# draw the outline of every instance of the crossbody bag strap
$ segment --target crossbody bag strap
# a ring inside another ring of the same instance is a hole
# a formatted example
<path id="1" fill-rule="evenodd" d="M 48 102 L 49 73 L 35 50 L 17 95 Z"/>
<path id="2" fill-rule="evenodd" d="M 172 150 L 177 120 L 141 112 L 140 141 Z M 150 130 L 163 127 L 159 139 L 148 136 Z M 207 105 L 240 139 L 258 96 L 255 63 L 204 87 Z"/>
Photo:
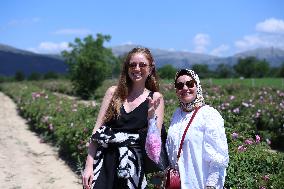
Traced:
<path id="1" fill-rule="evenodd" d="M 185 130 L 183 134 L 179 148 L 178 154 L 177 157 L 177 162 L 180 156 L 183 144 L 185 137 L 186 134 L 188 129 L 189 129 L 189 127 L 191 124 L 197 112 L 201 107 L 200 106 L 195 109 L 193 114 Z"/>

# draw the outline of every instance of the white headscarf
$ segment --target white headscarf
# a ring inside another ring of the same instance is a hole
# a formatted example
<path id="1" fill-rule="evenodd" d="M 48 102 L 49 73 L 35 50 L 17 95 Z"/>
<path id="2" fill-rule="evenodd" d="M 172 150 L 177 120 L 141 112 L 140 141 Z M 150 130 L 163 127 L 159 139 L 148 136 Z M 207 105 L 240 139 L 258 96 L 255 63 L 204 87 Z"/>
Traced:
<path id="1" fill-rule="evenodd" d="M 197 107 L 205 105 L 205 102 L 202 93 L 202 88 L 200 82 L 199 77 L 193 70 L 185 69 L 181 69 L 176 73 L 175 80 L 175 84 L 178 77 L 179 77 L 183 75 L 187 75 L 191 77 L 195 80 L 197 89 L 197 95 L 195 99 L 192 102 L 186 103 L 183 102 L 179 99 L 180 108 L 184 111 L 189 112 L 193 110 Z"/>

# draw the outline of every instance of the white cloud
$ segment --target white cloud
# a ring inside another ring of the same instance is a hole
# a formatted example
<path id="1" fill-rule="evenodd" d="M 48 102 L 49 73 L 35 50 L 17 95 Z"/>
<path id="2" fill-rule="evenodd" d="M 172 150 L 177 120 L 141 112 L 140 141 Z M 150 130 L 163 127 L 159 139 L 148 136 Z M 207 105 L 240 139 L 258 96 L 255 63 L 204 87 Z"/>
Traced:
<path id="1" fill-rule="evenodd" d="M 238 51 L 243 51 L 258 48 L 262 48 L 273 47 L 280 48 L 284 49 L 284 37 L 283 35 L 261 34 L 253 34 L 255 35 L 250 35 L 243 37 L 244 38 L 235 42 L 235 45 Z"/>
<path id="2" fill-rule="evenodd" d="M 236 41 L 235 44 L 236 47 L 241 50 L 245 50 L 249 48 L 253 48 L 258 46 L 261 45 L 262 47 L 263 43 L 263 42 L 258 35 L 252 35 L 248 36 L 244 36 L 243 39 Z"/>
<path id="3" fill-rule="evenodd" d="M 197 53 L 203 53 L 207 51 L 207 47 L 210 43 L 210 36 L 207 34 L 199 33 L 198 35 L 197 33 L 193 40 L 193 42 L 195 46 L 194 50 L 193 51 Z"/>
<path id="4" fill-rule="evenodd" d="M 11 27 L 19 26 L 28 25 L 35 23 L 41 22 L 39 21 L 42 20 L 38 17 L 32 17 L 34 18 L 24 19 L 14 19 L 9 21 L 7 25 Z"/>
<path id="5" fill-rule="evenodd" d="M 201 33 L 197 34 L 196 35 L 194 38 L 194 44 L 198 46 L 208 46 L 206 45 L 210 44 L 210 38 L 208 34 L 204 34 Z"/>
<path id="6" fill-rule="evenodd" d="M 34 48 L 29 48 L 28 50 L 38 53 L 49 54 L 59 54 L 61 51 L 66 50 L 70 50 L 68 44 L 68 42 L 55 43 L 53 42 L 41 42 L 38 47 Z"/>
<path id="7" fill-rule="evenodd" d="M 191 52 L 187 49 L 183 49 L 180 51 L 185 52 Z"/>
<path id="8" fill-rule="evenodd" d="M 237 47 L 237 52 L 239 52 L 253 49 L 258 48 L 267 48 L 272 47 L 284 49 L 284 21 L 279 19 L 272 18 L 268 18 L 270 19 L 267 19 L 262 22 L 256 24 L 256 33 L 254 34 L 244 36 L 242 39 L 236 41 L 235 44 L 236 49 Z"/>
<path id="9" fill-rule="evenodd" d="M 280 34 L 284 34 L 284 21 L 279 19 L 271 18 L 267 19 L 265 21 L 261 22 L 256 25 L 256 31 L 270 33 Z"/>
<path id="10" fill-rule="evenodd" d="M 92 33 L 91 30 L 82 28 L 80 29 L 61 29 L 54 32 L 54 34 L 59 35 L 87 35 Z"/>
<path id="11" fill-rule="evenodd" d="M 127 41 L 127 42 L 122 43 L 122 45 L 131 45 L 135 44 L 131 41 Z"/>
<path id="12" fill-rule="evenodd" d="M 171 48 L 167 49 L 167 51 L 174 52 L 176 51 L 175 48 Z"/>
<path id="13" fill-rule="evenodd" d="M 225 52 L 229 50 L 229 46 L 224 44 L 223 44 L 218 47 L 212 50 L 210 54 L 216 56 L 220 56 Z"/>
<path id="14" fill-rule="evenodd" d="M 23 27 L 27 26 L 29 27 L 33 24 L 37 23 L 41 21 L 41 18 L 37 17 L 32 17 L 34 18 L 22 19 L 14 19 L 10 20 L 6 23 L 0 26 L 0 31 L 4 31 L 10 29 L 10 28 L 19 27 Z"/>

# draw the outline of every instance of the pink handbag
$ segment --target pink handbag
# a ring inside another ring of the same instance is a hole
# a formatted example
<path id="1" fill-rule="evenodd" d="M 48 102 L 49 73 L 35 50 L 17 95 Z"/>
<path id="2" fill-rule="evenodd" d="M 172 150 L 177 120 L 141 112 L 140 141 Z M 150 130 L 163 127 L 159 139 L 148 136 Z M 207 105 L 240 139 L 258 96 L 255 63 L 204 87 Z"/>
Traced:
<path id="1" fill-rule="evenodd" d="M 179 189 L 181 188 L 181 184 L 180 175 L 178 170 L 174 168 L 168 168 L 165 170 L 164 181 L 164 189 Z M 181 153 L 182 147 L 185 137 L 187 131 L 197 112 L 200 108 L 201 107 L 197 107 L 194 112 L 183 134 L 179 148 L 178 155 L 177 154 L 177 159 L 176 163 L 177 163 Z"/>

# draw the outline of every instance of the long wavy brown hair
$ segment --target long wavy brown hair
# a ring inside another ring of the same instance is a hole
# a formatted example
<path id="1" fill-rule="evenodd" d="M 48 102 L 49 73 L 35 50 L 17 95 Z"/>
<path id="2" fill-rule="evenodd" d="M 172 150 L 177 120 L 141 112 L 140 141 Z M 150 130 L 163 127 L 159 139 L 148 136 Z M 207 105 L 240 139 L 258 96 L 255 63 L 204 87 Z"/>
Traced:
<path id="1" fill-rule="evenodd" d="M 140 47 L 136 47 L 131 50 L 127 55 L 122 66 L 122 69 L 118 83 L 115 91 L 108 107 L 104 121 L 105 122 L 109 121 L 114 118 L 118 118 L 120 115 L 120 109 L 123 103 L 126 99 L 131 90 L 132 86 L 132 82 L 128 74 L 129 64 L 131 57 L 135 54 L 142 54 L 146 57 L 149 62 L 149 65 L 152 69 L 150 74 L 147 78 L 146 80 L 145 87 L 149 90 L 155 92 L 159 91 L 159 87 L 158 78 L 156 72 L 155 64 L 154 59 L 149 49 L 148 48 Z"/>

